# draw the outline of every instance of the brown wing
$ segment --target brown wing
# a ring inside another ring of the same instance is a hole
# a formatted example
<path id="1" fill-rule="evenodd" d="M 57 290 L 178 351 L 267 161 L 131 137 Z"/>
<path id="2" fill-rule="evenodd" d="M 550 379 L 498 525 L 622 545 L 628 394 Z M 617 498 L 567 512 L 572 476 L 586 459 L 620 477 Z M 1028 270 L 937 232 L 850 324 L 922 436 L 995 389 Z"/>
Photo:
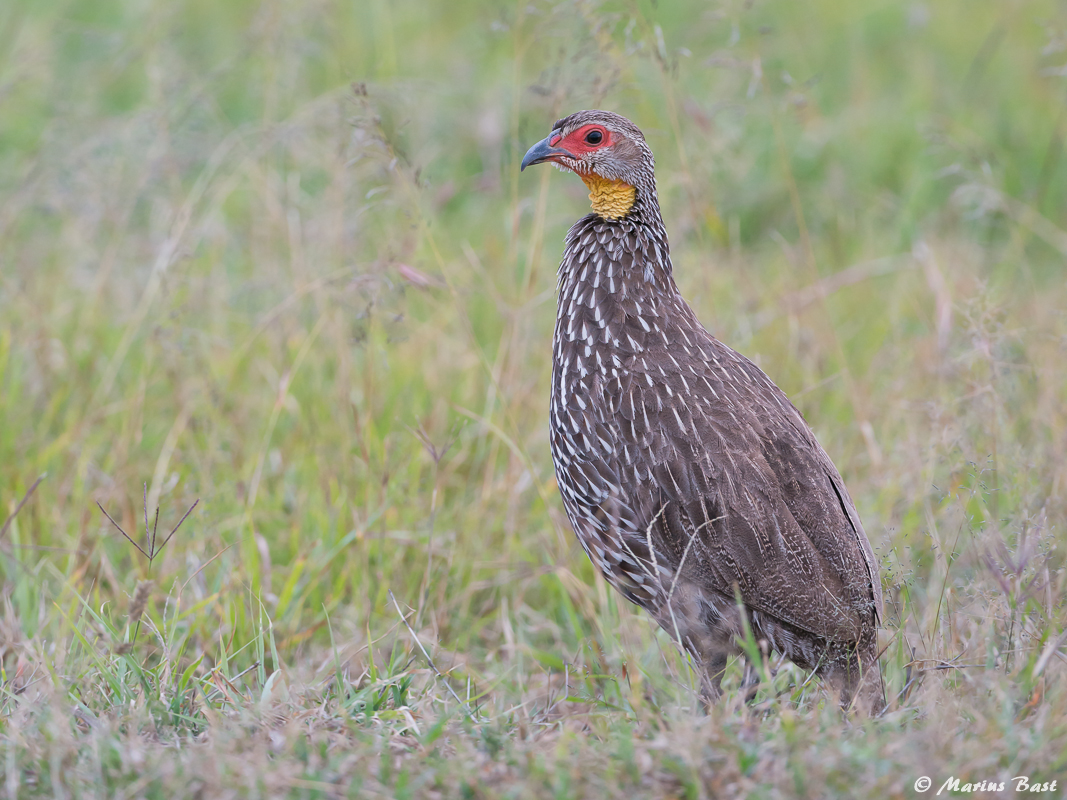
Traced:
<path id="1" fill-rule="evenodd" d="M 756 366 L 696 326 L 655 360 L 655 375 L 643 374 L 638 363 L 624 389 L 621 413 L 638 424 L 620 427 L 623 443 L 640 449 L 653 481 L 635 476 L 630 497 L 638 532 L 655 525 L 664 560 L 680 566 L 687 578 L 732 599 L 736 585 L 745 604 L 810 633 L 835 641 L 855 641 L 873 630 L 881 610 L 881 593 L 872 551 L 842 479 L 793 404 Z"/>

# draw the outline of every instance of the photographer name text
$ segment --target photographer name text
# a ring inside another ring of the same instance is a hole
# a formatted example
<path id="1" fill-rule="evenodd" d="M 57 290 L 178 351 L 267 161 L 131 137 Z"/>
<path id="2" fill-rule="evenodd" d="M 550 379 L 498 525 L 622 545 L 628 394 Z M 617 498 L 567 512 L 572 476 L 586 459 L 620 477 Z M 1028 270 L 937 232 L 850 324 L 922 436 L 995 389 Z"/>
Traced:
<path id="1" fill-rule="evenodd" d="M 944 792 L 955 793 L 988 792 L 1004 792 L 1009 786 L 1013 788 L 1015 792 L 1023 792 L 1039 794 L 1057 791 L 1057 781 L 1039 782 L 1032 781 L 1028 776 L 1017 776 L 1007 781 L 986 781 L 969 782 L 951 775 L 937 790 L 936 795 L 940 795 Z M 915 781 L 914 787 L 917 792 L 926 793 L 932 786 L 932 780 L 925 775 Z"/>

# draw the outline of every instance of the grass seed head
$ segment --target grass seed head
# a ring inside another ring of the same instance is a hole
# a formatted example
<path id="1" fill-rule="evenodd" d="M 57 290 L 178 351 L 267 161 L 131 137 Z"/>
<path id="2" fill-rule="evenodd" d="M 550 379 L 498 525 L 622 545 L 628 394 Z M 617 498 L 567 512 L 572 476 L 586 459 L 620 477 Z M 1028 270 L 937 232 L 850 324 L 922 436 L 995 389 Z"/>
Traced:
<path id="1" fill-rule="evenodd" d="M 140 620 L 144 612 L 151 594 L 154 583 L 152 580 L 138 581 L 130 606 L 129 617 L 129 624 L 134 627 Z"/>

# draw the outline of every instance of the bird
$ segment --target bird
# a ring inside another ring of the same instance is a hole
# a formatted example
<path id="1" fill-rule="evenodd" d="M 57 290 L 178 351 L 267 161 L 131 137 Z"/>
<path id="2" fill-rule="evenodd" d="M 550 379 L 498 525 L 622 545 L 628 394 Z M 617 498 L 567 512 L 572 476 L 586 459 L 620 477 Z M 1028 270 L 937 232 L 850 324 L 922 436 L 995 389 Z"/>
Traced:
<path id="1" fill-rule="evenodd" d="M 700 696 L 709 707 L 721 696 L 723 673 L 750 631 L 766 658 L 773 652 L 821 678 L 846 707 L 872 715 L 885 707 L 876 636 L 883 613 L 879 568 L 854 503 L 838 471 L 797 408 L 760 368 L 708 332 L 681 294 L 674 278 L 668 238 L 657 196 L 653 153 L 639 128 L 624 116 L 604 110 L 583 110 L 555 122 L 549 135 L 529 148 L 519 170 L 546 162 L 578 175 L 588 187 L 592 211 L 569 228 L 558 273 L 549 416 L 551 455 L 564 507 L 582 548 L 611 585 L 630 601 L 643 608 L 692 656 L 700 674 Z M 758 685 L 758 671 L 748 662 L 743 685 Z"/>

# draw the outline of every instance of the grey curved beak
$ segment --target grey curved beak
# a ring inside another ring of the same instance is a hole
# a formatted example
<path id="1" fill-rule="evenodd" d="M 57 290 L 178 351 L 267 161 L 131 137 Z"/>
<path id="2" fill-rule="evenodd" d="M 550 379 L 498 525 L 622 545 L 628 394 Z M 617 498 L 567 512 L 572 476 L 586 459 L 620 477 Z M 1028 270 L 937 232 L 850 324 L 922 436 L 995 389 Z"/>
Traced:
<path id="1" fill-rule="evenodd" d="M 532 146 L 525 155 L 521 163 L 520 172 L 529 166 L 545 162 L 551 160 L 557 156 L 572 155 L 565 149 L 552 147 L 549 142 L 552 137 L 549 136 Z"/>

